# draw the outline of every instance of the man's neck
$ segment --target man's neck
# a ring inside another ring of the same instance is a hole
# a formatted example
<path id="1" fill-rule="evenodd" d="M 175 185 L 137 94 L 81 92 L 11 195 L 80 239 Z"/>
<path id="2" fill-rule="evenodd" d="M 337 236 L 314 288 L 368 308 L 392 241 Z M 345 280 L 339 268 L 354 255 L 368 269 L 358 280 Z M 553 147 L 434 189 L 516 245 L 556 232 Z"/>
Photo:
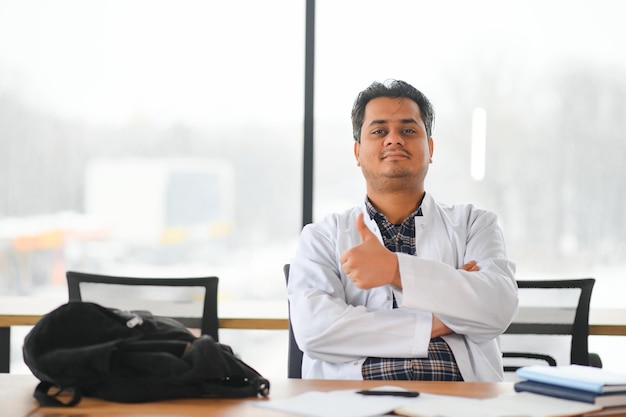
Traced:
<path id="1" fill-rule="evenodd" d="M 389 221 L 394 224 L 400 224 L 417 208 L 424 196 L 424 191 L 407 193 L 406 192 L 380 193 L 373 193 L 369 189 L 367 194 L 370 201 L 378 211 L 384 214 Z"/>

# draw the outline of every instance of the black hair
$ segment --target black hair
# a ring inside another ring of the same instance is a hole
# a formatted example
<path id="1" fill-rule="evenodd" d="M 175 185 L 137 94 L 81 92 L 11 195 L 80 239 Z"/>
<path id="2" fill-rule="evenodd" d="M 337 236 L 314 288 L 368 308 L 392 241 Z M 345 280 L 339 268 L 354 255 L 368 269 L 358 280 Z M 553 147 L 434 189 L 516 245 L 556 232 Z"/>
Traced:
<path id="1" fill-rule="evenodd" d="M 427 137 L 431 138 L 434 121 L 434 109 L 428 98 L 421 92 L 411 85 L 406 82 L 394 79 L 383 82 L 374 82 L 359 94 L 354 103 L 351 114 L 354 140 L 360 143 L 361 130 L 364 119 L 365 107 L 370 100 L 381 97 L 398 98 L 408 98 L 416 102 L 420 109 L 421 116 L 426 128 Z"/>

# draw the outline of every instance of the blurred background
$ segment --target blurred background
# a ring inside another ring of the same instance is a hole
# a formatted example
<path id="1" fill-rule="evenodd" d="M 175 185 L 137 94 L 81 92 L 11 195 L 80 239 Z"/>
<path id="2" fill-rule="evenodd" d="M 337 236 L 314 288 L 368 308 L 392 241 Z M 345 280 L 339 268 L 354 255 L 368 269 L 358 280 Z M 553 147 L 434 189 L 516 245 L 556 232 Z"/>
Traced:
<path id="1" fill-rule="evenodd" d="M 154 276 L 217 275 L 220 279 L 220 297 L 224 300 L 264 300 L 287 306 L 282 265 L 290 261 L 302 223 L 302 198 L 305 38 L 305 1 L 117 0 L 0 0 L 0 294 L 52 296 L 66 295 L 65 271 L 69 269 L 113 274 Z M 409 81 L 431 98 L 436 110 L 434 162 L 427 180 L 427 190 L 443 203 L 473 203 L 500 214 L 510 257 L 518 264 L 518 278 L 596 277 L 592 307 L 623 307 L 626 267 L 626 180 L 622 166 L 626 151 L 626 56 L 624 49 L 626 4 L 619 0 L 448 0 L 432 2 L 417 0 L 316 0 L 313 219 L 362 203 L 365 191 L 362 177 L 353 159 L 350 111 L 355 95 L 372 82 L 393 78 Z M 224 331 L 224 340 L 267 377 L 286 377 L 286 331 Z M 600 354 L 606 366 L 626 371 L 618 353 L 626 349 L 624 338 L 592 336 L 589 349 Z"/>

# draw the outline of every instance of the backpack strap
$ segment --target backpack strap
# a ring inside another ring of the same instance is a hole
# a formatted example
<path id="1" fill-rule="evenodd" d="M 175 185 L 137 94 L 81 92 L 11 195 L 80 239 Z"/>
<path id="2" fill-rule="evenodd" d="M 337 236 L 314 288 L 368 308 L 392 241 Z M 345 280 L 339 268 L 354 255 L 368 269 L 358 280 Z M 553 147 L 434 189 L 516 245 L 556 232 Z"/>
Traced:
<path id="1" fill-rule="evenodd" d="M 62 388 L 48 381 L 42 381 L 37 386 L 34 392 L 34 396 L 41 406 L 62 407 L 69 407 L 74 406 L 80 402 L 82 398 L 82 393 L 76 388 Z M 64 395 L 60 398 L 61 394 L 70 394 L 71 398 Z"/>
<path id="2" fill-rule="evenodd" d="M 270 383 L 268 379 L 264 378 L 261 374 L 238 357 L 233 356 L 244 371 L 250 384 L 251 384 L 257 396 L 265 397 L 269 396 L 270 387 Z"/>

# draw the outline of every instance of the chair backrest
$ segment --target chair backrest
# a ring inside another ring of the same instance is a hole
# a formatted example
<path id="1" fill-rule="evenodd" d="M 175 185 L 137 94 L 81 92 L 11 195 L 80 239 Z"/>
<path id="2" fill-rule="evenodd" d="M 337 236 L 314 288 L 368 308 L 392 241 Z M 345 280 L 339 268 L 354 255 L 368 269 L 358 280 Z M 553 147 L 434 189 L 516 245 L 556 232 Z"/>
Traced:
<path id="1" fill-rule="evenodd" d="M 579 278 L 575 279 L 549 280 L 517 280 L 520 296 L 520 306 L 518 315 L 506 331 L 504 335 L 528 335 L 527 340 L 532 334 L 538 341 L 531 341 L 532 352 L 518 350 L 530 350 L 527 345 L 520 349 L 508 347 L 503 351 L 503 358 L 525 358 L 545 360 L 550 366 L 555 366 L 557 361 L 552 354 L 546 354 L 545 347 L 551 344 L 546 343 L 545 335 L 565 335 L 570 337 L 569 350 L 570 363 L 584 365 L 595 365 L 590 359 L 590 354 L 588 348 L 590 300 L 595 279 L 591 278 Z M 520 361 L 518 366 L 505 366 L 505 371 L 513 371 L 526 364 Z"/>
<path id="2" fill-rule="evenodd" d="M 288 357 L 288 378 L 292 378 L 299 379 L 302 377 L 302 365 L 303 353 L 298 346 L 294 336 L 292 327 L 291 320 L 289 320 L 289 334 Z M 285 264 L 283 268 L 286 283 L 288 285 L 290 264 Z M 290 312 L 289 317 L 290 319 Z"/>
<path id="3" fill-rule="evenodd" d="M 66 272 L 68 288 L 69 301 L 87 301 L 94 302 L 106 307 L 128 310 L 146 310 L 157 316 L 169 317 L 177 320 L 187 327 L 193 329 L 199 329 L 201 333 L 210 335 L 214 340 L 218 341 L 218 330 L 217 295 L 218 277 L 162 278 L 130 277 L 111 276 L 71 271 Z"/>

